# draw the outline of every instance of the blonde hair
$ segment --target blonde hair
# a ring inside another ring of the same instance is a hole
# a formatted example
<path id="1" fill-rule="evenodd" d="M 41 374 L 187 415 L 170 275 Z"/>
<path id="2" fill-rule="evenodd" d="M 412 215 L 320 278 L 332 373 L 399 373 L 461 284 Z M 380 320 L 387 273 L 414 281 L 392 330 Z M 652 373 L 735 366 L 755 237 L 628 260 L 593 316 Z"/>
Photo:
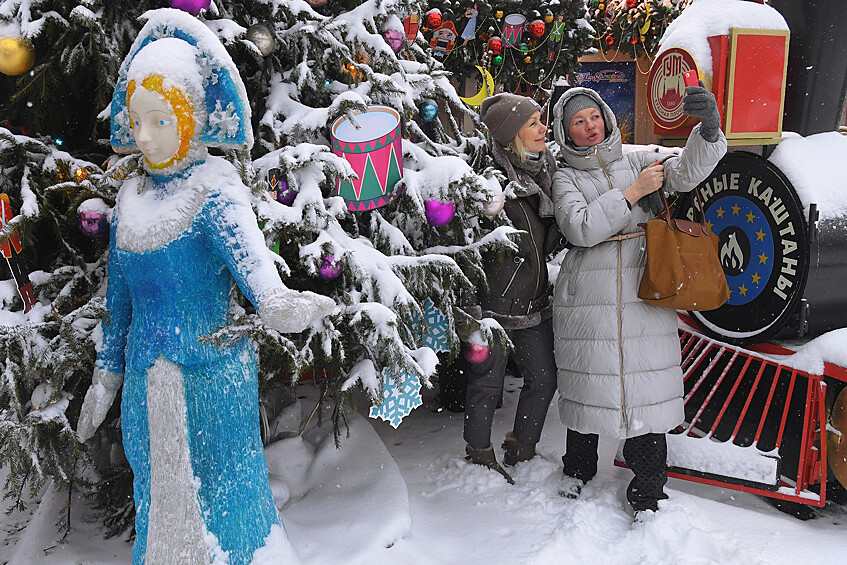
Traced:
<path id="1" fill-rule="evenodd" d="M 525 147 L 518 135 L 516 135 L 510 142 L 507 148 L 518 156 L 522 164 L 527 161 L 527 157 Z"/>
<path id="2" fill-rule="evenodd" d="M 180 145 L 176 153 L 166 162 L 156 165 L 150 164 L 152 168 L 161 169 L 167 168 L 185 157 L 188 153 L 195 128 L 194 109 L 189 96 L 175 86 L 165 87 L 164 76 L 156 74 L 150 74 L 140 82 L 144 89 L 160 94 L 171 108 L 176 119 L 177 129 L 180 139 Z M 136 90 L 137 85 L 135 80 L 131 80 L 127 87 L 126 103 L 128 107 L 132 97 Z"/>

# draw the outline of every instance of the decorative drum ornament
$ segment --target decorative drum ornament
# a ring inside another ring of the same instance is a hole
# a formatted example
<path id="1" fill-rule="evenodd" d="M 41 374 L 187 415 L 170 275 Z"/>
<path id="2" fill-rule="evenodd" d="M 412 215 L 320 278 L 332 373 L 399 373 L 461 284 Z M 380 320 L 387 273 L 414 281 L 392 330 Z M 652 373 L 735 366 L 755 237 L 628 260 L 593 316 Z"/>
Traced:
<path id="1" fill-rule="evenodd" d="M 394 186 L 402 177 L 402 143 L 400 119 L 399 113 L 391 107 L 374 105 L 368 107 L 368 111 L 354 113 L 359 127 L 354 126 L 347 116 L 342 116 L 334 122 L 331 129 L 333 153 L 347 160 L 358 177 L 350 183 L 341 179 L 337 181 L 338 194 L 346 201 L 349 211 L 364 211 L 374 209 L 388 204 L 394 196 Z"/>
<path id="2" fill-rule="evenodd" d="M 522 34 L 526 20 L 525 15 L 515 13 L 506 16 L 504 20 L 502 31 L 502 38 L 506 46 L 515 47 L 521 42 Z"/>
<path id="3" fill-rule="evenodd" d="M 657 125 L 666 129 L 672 129 L 682 126 L 690 117 L 683 113 L 682 99 L 685 94 L 685 87 L 683 73 L 690 70 L 697 72 L 697 65 L 691 54 L 684 49 L 675 47 L 665 50 L 656 56 L 650 70 L 648 80 L 648 109 L 652 118 Z"/>

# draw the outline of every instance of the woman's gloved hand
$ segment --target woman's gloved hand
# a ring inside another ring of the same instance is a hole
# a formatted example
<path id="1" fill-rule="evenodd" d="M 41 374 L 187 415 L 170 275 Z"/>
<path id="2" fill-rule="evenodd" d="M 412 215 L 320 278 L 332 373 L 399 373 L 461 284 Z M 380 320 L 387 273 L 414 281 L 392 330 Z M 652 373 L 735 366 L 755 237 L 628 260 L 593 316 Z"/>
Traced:
<path id="1" fill-rule="evenodd" d="M 81 442 L 85 442 L 94 435 L 97 428 L 101 425 L 114 401 L 123 381 L 123 374 L 110 371 L 104 369 L 96 368 L 92 377 L 92 383 L 85 395 L 77 427 L 77 434 Z"/>
<path id="2" fill-rule="evenodd" d="M 685 89 L 686 94 L 683 98 L 683 112 L 688 115 L 700 118 L 701 123 L 700 134 L 706 141 L 713 142 L 718 139 L 720 130 L 721 123 L 720 116 L 716 100 L 713 94 L 704 88 L 704 84 L 701 79 L 700 86 L 686 86 Z"/>
<path id="3" fill-rule="evenodd" d="M 336 307 L 335 301 L 323 295 L 308 291 L 296 291 L 283 287 L 278 287 L 264 293 L 259 300 L 258 309 L 259 315 L 265 323 L 281 333 L 298 333 L 303 331 L 315 321 L 331 313 Z"/>

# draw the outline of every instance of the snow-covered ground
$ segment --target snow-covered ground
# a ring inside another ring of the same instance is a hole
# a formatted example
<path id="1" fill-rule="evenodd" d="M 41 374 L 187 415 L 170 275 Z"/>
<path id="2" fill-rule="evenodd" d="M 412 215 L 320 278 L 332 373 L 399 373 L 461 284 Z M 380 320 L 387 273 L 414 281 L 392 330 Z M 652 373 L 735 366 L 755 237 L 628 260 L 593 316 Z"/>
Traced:
<path id="1" fill-rule="evenodd" d="M 634 524 L 624 494 L 631 472 L 611 465 L 617 444 L 601 440 L 599 475 L 586 486 L 579 500 L 563 499 L 555 491 L 565 444 L 564 430 L 558 420 L 555 399 L 549 413 L 537 458 L 513 468 L 517 485 L 510 486 L 498 475 L 463 460 L 462 415 L 441 410 L 431 390 L 424 393 L 424 405 L 412 412 L 397 429 L 361 415 L 352 418 L 349 436 L 336 451 L 330 431 L 310 426 L 302 438 L 278 440 L 267 449 L 272 485 L 293 546 L 305 565 L 372 564 L 494 564 L 742 564 L 842 563 L 847 552 L 847 507 L 828 505 L 812 520 L 804 522 L 779 512 L 760 498 L 738 492 L 671 479 L 666 489 L 671 499 L 660 503 L 660 511 L 645 522 Z M 130 562 L 130 546 L 124 538 L 102 539 L 95 516 L 78 495 L 74 498 L 71 533 L 61 541 L 55 532 L 66 494 L 48 493 L 26 513 L 0 514 L 0 564 L 113 565 Z M 512 423 L 520 380 L 508 377 L 504 406 L 496 412 L 492 439 L 497 447 Z M 318 394 L 306 384 L 301 388 L 304 417 L 312 409 Z"/>

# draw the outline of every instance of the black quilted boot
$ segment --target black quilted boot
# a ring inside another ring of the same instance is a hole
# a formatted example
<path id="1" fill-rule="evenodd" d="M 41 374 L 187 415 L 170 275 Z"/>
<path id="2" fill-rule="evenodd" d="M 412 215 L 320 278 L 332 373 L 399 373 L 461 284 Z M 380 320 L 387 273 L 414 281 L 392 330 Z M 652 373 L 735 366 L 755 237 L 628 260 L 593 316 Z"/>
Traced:
<path id="1" fill-rule="evenodd" d="M 513 479 L 498 463 L 492 446 L 482 449 L 476 449 L 467 444 L 466 449 L 466 459 L 475 464 L 484 466 L 499 473 L 511 484 L 515 484 Z"/>
<path id="2" fill-rule="evenodd" d="M 504 464 L 507 466 L 513 466 L 520 462 L 526 461 L 532 459 L 536 454 L 536 445 L 519 442 L 512 432 L 507 432 L 505 440 L 501 447 L 504 449 Z"/>

